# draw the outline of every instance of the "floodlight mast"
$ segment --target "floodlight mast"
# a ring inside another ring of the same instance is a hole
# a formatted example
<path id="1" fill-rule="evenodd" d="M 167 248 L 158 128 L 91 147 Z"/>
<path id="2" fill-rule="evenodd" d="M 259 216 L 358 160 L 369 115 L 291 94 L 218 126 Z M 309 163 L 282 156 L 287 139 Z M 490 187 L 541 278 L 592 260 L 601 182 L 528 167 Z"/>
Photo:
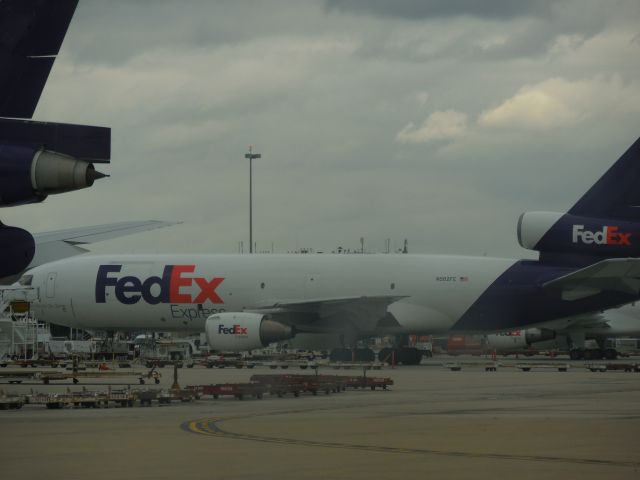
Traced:
<path id="1" fill-rule="evenodd" d="M 253 238 L 252 217 L 253 219 L 252 210 L 252 163 L 253 159 L 257 159 L 261 158 L 261 154 L 253 153 L 252 146 L 249 146 L 249 153 L 245 154 L 245 158 L 249 159 L 250 168 L 249 169 L 249 253 L 253 253 Z"/>

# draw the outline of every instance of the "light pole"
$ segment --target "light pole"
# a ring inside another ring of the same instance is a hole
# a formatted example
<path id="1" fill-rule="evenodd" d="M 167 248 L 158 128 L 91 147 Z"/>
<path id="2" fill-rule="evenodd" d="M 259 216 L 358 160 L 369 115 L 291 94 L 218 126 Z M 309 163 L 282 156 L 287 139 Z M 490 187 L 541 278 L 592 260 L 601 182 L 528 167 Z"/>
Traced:
<path id="1" fill-rule="evenodd" d="M 249 153 L 245 154 L 245 158 L 249 159 L 250 164 L 249 175 L 249 234 L 250 236 L 249 241 L 250 253 L 253 253 L 253 246 L 252 223 L 252 160 L 261 158 L 261 154 L 253 153 L 252 146 L 249 146 Z"/>

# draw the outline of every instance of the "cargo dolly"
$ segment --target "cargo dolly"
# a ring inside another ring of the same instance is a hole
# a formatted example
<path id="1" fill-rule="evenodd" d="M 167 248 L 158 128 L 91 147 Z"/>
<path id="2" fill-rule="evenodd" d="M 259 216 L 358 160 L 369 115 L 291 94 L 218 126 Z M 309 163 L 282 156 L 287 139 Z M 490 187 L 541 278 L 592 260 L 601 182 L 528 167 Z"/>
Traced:
<path id="1" fill-rule="evenodd" d="M 356 389 L 363 388 L 361 389 L 369 388 L 373 391 L 377 388 L 379 388 L 386 391 L 388 387 L 394 384 L 394 382 L 391 378 L 385 377 L 378 377 L 356 376 L 353 377 L 345 377 L 345 386 Z"/>
<path id="2" fill-rule="evenodd" d="M 270 395 L 274 395 L 281 397 L 287 394 L 292 394 L 297 397 L 304 392 L 318 393 L 318 386 L 310 383 L 307 378 L 311 379 L 315 376 L 303 375 L 276 375 L 262 374 L 260 375 L 254 375 L 250 378 L 251 382 L 255 382 L 264 386 Z"/>
<path id="3" fill-rule="evenodd" d="M 640 364 L 636 363 L 589 363 L 585 365 L 585 369 L 586 368 L 592 372 L 603 372 L 616 370 L 620 370 L 626 372 L 640 372 Z"/>
<path id="4" fill-rule="evenodd" d="M 246 397 L 253 397 L 258 399 L 262 399 L 267 390 L 265 385 L 258 383 L 250 382 L 252 383 L 229 383 L 205 385 L 198 387 L 187 387 L 190 389 L 198 389 L 200 395 L 209 395 L 216 399 L 222 396 L 232 396 L 240 400 L 244 399 Z"/>
<path id="5" fill-rule="evenodd" d="M 0 391 L 0 410 L 7 410 L 20 409 L 24 405 L 25 401 L 24 397 L 16 395 L 8 394 L 4 394 L 4 392 Z"/>
<path id="6" fill-rule="evenodd" d="M 267 386 L 269 393 L 281 396 L 287 393 L 292 393 L 296 396 L 303 392 L 308 392 L 316 396 L 318 392 L 324 392 L 325 394 L 343 392 L 347 387 L 354 388 L 369 388 L 372 390 L 379 388 L 386 390 L 388 386 L 393 385 L 393 379 L 382 377 L 352 376 L 322 375 L 253 375 L 250 381 L 262 383 Z"/>

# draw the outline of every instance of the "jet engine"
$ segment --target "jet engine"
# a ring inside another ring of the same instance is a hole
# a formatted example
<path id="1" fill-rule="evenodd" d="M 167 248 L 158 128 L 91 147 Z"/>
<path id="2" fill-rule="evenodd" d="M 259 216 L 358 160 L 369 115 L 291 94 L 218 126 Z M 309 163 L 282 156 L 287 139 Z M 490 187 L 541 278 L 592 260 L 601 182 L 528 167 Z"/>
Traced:
<path id="1" fill-rule="evenodd" d="M 562 218 L 563 214 L 554 212 L 525 212 L 519 217 L 517 229 L 517 236 L 519 244 L 526 249 L 537 250 L 537 245 L 540 241 L 558 221 Z"/>
<path id="2" fill-rule="evenodd" d="M 15 227 L 5 226 L 0 223 L 0 278 L 8 277 L 24 270 L 34 257 L 35 251 L 35 242 L 33 237 L 28 231 Z"/>
<path id="3" fill-rule="evenodd" d="M 7 206 L 41 202 L 49 195 L 90 187 L 95 180 L 106 176 L 95 170 L 93 163 L 109 163 L 110 155 L 110 129 L 101 127 L 0 118 L 0 206 Z"/>
<path id="4" fill-rule="evenodd" d="M 42 202 L 49 194 L 56 194 L 90 187 L 96 179 L 106 176 L 95 170 L 92 163 L 71 156 L 40 148 L 24 145 L 0 144 L 0 204 L 6 206 Z"/>
<path id="5" fill-rule="evenodd" d="M 95 180 L 107 176 L 95 170 L 93 163 L 109 163 L 110 155 L 110 128 L 15 119 L 0 118 L 0 207 L 4 207 L 41 202 L 50 194 L 57 194 L 84 188 L 91 186 Z M 0 224 L 0 278 L 9 277 L 26 269 L 34 256 L 35 249 L 34 240 L 30 233 L 18 228 L 6 226 Z"/>
<path id="6" fill-rule="evenodd" d="M 530 328 L 525 330 L 525 337 L 527 344 L 531 345 L 531 344 L 544 341 L 556 339 L 556 332 L 553 330 L 545 328 Z"/>
<path id="7" fill-rule="evenodd" d="M 210 349 L 220 351 L 243 351 L 266 347 L 270 343 L 292 338 L 295 334 L 293 327 L 270 319 L 267 315 L 245 312 L 226 312 L 210 316 L 206 321 L 205 328 L 206 336 Z"/>
<path id="8" fill-rule="evenodd" d="M 525 349 L 534 343 L 554 339 L 556 335 L 554 330 L 541 328 L 532 328 L 524 330 L 516 330 L 494 334 L 487 335 L 487 344 L 490 348 L 494 348 L 499 351 Z"/>
<path id="9" fill-rule="evenodd" d="M 494 349 L 498 351 L 520 350 L 528 347 L 529 345 L 526 339 L 526 335 L 524 330 L 516 330 L 512 331 L 487 335 L 487 345 L 490 349 Z"/>
<path id="10" fill-rule="evenodd" d="M 619 219 L 597 218 L 551 212 L 526 212 L 519 217 L 517 232 L 519 244 L 524 248 L 541 252 L 543 254 L 567 254 L 587 256 L 628 258 L 640 256 L 640 226 L 640 222 Z"/>

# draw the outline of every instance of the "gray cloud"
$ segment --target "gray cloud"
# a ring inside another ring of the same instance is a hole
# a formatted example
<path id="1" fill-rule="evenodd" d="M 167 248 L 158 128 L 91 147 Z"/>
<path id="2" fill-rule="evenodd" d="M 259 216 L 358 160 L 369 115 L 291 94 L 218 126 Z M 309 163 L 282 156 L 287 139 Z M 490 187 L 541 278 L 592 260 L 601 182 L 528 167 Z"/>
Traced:
<path id="1" fill-rule="evenodd" d="M 552 4 L 549 11 L 496 16 L 448 15 L 416 22 L 398 15 L 344 14 L 319 2 L 156 1 L 144 2 L 82 0 L 36 113 L 38 119 L 112 126 L 113 147 L 111 176 L 87 190 L 48 198 L 43 204 L 4 209 L 2 221 L 37 231 L 131 219 L 154 218 L 186 221 L 178 227 L 96 245 L 96 251 L 235 252 L 239 241 L 247 241 L 248 166 L 243 156 L 251 143 L 264 155 L 255 165 L 255 236 L 260 246 L 285 251 L 304 245 L 327 251 L 338 245 L 354 247 L 363 235 L 372 249 L 381 250 L 387 237 L 399 246 L 408 237 L 412 252 L 480 254 L 515 256 L 525 254 L 516 243 L 515 226 L 519 214 L 526 209 L 566 209 L 637 138 L 640 46 L 638 39 L 638 2 L 622 1 L 613 10 L 598 2 L 575 0 Z M 398 133 L 406 129 L 411 141 L 398 141 Z M 549 117 L 528 115 L 532 105 Z"/>
<path id="2" fill-rule="evenodd" d="M 370 14 L 375 16 L 413 20 L 462 16 L 470 16 L 489 19 L 511 19 L 515 17 L 534 15 L 535 16 L 550 16 L 553 5 L 563 3 L 563 0 L 524 0 L 520 1 L 502 0 L 489 0 L 485 1 L 467 0 L 397 0 L 393 1 L 379 0 L 325 0 L 325 6 L 329 11 L 334 10 L 355 13 Z"/>

